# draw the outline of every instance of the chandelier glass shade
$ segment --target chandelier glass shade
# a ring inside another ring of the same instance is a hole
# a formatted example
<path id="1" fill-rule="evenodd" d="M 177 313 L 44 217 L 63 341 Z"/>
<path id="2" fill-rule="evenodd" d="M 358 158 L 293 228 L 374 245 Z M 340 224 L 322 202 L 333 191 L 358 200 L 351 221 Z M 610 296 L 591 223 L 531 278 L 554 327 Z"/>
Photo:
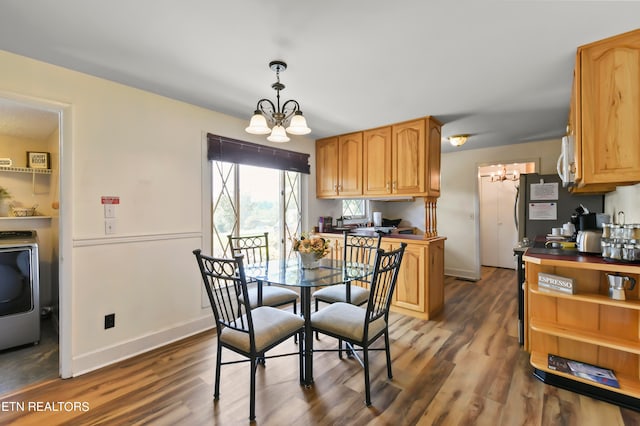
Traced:
<path id="1" fill-rule="evenodd" d="M 279 74 L 287 68 L 286 62 L 281 61 L 272 61 L 269 65 L 271 70 L 276 72 L 277 81 L 271 85 L 276 92 L 276 104 L 268 99 L 264 98 L 259 100 L 253 115 L 248 126 L 245 131 L 252 134 L 269 134 L 267 140 L 280 143 L 289 141 L 288 133 L 295 135 L 304 135 L 308 134 L 312 131 L 307 125 L 306 120 L 297 101 L 292 99 L 280 104 L 280 91 L 284 89 L 285 85 L 280 82 Z M 270 122 L 273 127 L 268 127 Z"/>

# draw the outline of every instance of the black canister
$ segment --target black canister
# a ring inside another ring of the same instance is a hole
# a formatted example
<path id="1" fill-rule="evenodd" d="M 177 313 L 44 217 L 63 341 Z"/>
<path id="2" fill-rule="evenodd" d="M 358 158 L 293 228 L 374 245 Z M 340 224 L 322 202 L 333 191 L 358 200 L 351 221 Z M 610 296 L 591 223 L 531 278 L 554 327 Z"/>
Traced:
<path id="1" fill-rule="evenodd" d="M 577 230 L 593 230 L 597 229 L 596 213 L 586 213 L 578 216 L 578 221 Z"/>

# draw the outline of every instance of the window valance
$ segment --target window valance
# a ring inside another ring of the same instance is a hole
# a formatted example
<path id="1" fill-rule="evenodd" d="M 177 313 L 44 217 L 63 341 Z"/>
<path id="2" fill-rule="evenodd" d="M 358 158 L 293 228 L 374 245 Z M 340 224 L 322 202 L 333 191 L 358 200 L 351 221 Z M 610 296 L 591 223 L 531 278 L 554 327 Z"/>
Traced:
<path id="1" fill-rule="evenodd" d="M 209 161 L 219 161 L 264 167 L 310 174 L 309 154 L 301 153 L 238 140 L 208 133 L 207 135 L 208 147 L 208 151 L 207 156 Z"/>

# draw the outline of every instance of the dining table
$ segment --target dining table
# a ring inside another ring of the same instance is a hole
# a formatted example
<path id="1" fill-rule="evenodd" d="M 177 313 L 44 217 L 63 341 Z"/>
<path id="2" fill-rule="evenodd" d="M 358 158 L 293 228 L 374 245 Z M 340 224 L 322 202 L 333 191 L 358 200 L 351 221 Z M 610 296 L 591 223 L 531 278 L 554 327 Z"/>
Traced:
<path id="1" fill-rule="evenodd" d="M 324 258 L 319 260 L 316 267 L 310 269 L 303 266 L 299 258 L 292 258 L 288 260 L 272 260 L 266 263 L 245 265 L 244 269 L 247 280 L 255 280 L 258 284 L 258 305 L 261 301 L 260 293 L 263 285 L 278 285 L 288 287 L 297 287 L 300 291 L 300 313 L 304 319 L 305 323 L 303 346 L 303 385 L 310 387 L 313 383 L 313 338 L 311 328 L 311 309 L 312 289 L 339 284 L 346 284 L 347 292 L 347 301 L 349 301 L 351 282 L 364 280 L 373 274 L 374 265 L 352 262 L 346 262 L 341 259 Z"/>

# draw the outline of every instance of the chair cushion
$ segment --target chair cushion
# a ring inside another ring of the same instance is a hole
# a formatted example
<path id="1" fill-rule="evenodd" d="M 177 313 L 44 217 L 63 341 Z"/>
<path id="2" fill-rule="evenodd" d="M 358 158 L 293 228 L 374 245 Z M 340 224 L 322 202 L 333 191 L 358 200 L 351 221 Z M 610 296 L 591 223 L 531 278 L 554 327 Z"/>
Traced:
<path id="1" fill-rule="evenodd" d="M 346 302 L 346 285 L 343 284 L 325 287 L 317 291 L 313 294 L 316 299 L 327 303 Z M 367 302 L 370 294 L 369 290 L 359 286 L 351 285 L 351 303 L 355 305 L 361 305 Z"/>
<path id="2" fill-rule="evenodd" d="M 336 302 L 325 308 L 311 315 L 311 327 L 321 332 L 325 331 L 331 334 L 337 335 L 349 340 L 356 342 L 363 342 L 364 326 L 366 313 L 366 309 L 355 305 L 341 302 Z M 369 336 L 374 336 L 385 329 L 387 325 L 383 316 L 369 324 Z"/>
<path id="3" fill-rule="evenodd" d="M 290 289 L 271 285 L 262 285 L 262 306 L 278 306 L 297 301 L 298 297 L 298 293 Z M 252 309 L 258 306 L 258 301 L 257 286 L 248 287 L 249 302 Z M 240 295 L 240 301 L 243 301 L 243 297 Z"/>
<path id="4" fill-rule="evenodd" d="M 304 319 L 297 315 L 276 308 L 265 306 L 252 309 L 251 313 L 253 321 L 255 337 L 256 351 L 260 352 L 274 343 L 287 336 L 291 335 L 297 330 L 304 326 Z M 239 331 L 226 327 L 222 331 L 220 337 L 221 342 L 237 348 L 248 353 L 250 350 L 250 341 L 248 333 Z"/>

